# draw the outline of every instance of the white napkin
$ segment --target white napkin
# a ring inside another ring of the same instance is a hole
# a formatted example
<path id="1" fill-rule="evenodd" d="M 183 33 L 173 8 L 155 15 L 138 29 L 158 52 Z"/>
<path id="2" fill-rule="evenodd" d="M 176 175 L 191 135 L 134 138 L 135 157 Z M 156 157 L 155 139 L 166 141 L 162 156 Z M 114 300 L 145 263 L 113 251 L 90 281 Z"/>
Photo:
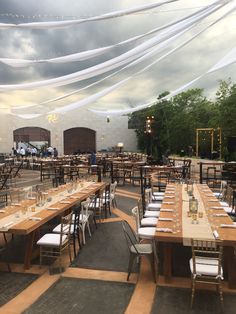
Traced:
<path id="1" fill-rule="evenodd" d="M 228 217 L 228 214 L 224 213 L 226 214 L 223 213 L 221 214 L 213 214 L 214 217 Z"/>
<path id="2" fill-rule="evenodd" d="M 175 194 L 175 192 L 171 190 L 170 191 L 166 191 L 165 194 Z"/>
<path id="3" fill-rule="evenodd" d="M 163 232 L 172 233 L 173 232 L 172 229 L 168 228 L 156 228 L 156 231 L 159 232 Z"/>
<path id="4" fill-rule="evenodd" d="M 71 202 L 69 201 L 60 201 L 60 204 L 71 204 Z"/>
<path id="5" fill-rule="evenodd" d="M 216 229 L 215 231 L 214 229 L 213 234 L 215 238 L 215 239 L 219 238 L 219 235 Z"/>
<path id="6" fill-rule="evenodd" d="M 211 207 L 211 209 L 219 210 L 223 210 L 224 209 L 220 206 L 213 206 L 215 207 Z"/>
<path id="7" fill-rule="evenodd" d="M 11 226 L 15 223 L 12 221 L 11 221 L 7 223 L 1 227 L 0 228 L 0 229 L 4 230 L 8 230 L 10 226 Z"/>
<path id="8" fill-rule="evenodd" d="M 159 211 L 164 212 L 173 212 L 175 210 L 171 209 L 162 209 Z"/>
<path id="9" fill-rule="evenodd" d="M 236 228 L 236 224 L 221 224 L 220 227 L 225 228 Z"/>
<path id="10" fill-rule="evenodd" d="M 30 217 L 29 220 L 38 221 L 42 220 L 42 218 L 40 217 Z"/>
<path id="11" fill-rule="evenodd" d="M 158 221 L 173 221 L 173 218 L 158 218 Z"/>
<path id="12" fill-rule="evenodd" d="M 61 208 L 55 207 L 51 207 L 47 208 L 47 210 L 59 210 Z"/>

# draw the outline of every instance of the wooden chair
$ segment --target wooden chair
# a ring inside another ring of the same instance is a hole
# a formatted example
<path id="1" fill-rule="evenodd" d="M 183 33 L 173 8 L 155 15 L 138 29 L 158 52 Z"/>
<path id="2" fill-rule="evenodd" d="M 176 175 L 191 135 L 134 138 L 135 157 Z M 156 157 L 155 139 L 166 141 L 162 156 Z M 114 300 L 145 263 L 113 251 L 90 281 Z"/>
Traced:
<path id="1" fill-rule="evenodd" d="M 222 250 L 223 252 L 222 243 L 219 241 L 191 239 L 192 249 L 192 257 L 190 260 L 190 268 L 192 276 L 192 285 L 191 304 L 191 308 L 192 308 L 194 300 L 196 283 L 215 285 L 219 293 L 220 297 L 221 306 L 223 309 L 223 295 L 222 291 L 221 282 L 223 280 L 222 257 Z"/>

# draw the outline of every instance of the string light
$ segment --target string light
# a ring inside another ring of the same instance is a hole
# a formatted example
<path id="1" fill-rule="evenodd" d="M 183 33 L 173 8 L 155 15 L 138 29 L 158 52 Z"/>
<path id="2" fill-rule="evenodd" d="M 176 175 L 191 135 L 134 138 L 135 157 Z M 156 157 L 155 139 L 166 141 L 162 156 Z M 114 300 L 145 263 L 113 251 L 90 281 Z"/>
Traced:
<path id="1" fill-rule="evenodd" d="M 145 133 L 151 134 L 152 132 L 152 125 L 154 121 L 154 116 L 147 116 L 145 123 Z"/>

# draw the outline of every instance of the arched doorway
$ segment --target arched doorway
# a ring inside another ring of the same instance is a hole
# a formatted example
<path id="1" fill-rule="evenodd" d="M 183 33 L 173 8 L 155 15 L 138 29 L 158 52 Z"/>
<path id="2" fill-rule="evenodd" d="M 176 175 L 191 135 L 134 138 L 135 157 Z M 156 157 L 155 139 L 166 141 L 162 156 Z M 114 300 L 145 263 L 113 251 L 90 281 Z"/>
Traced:
<path id="1" fill-rule="evenodd" d="M 79 127 L 75 127 L 77 128 L 72 128 L 64 131 L 64 154 L 72 154 L 80 152 L 83 153 L 93 151 L 97 150 L 96 149 L 96 133 L 94 130 L 87 128 Z"/>
<path id="2" fill-rule="evenodd" d="M 43 128 L 37 127 L 22 127 L 24 128 L 20 128 L 13 131 L 13 135 L 14 143 L 16 143 L 16 147 L 18 147 L 18 144 L 21 143 L 30 144 L 39 148 L 42 146 L 50 146 L 50 131 Z"/>

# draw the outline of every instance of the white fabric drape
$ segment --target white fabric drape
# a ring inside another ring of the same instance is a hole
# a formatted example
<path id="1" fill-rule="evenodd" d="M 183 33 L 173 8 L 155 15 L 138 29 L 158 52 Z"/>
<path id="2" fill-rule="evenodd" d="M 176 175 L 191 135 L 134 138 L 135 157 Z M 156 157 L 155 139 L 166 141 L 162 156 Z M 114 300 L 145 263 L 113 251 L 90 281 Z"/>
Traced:
<path id="1" fill-rule="evenodd" d="M 225 56 L 219 61 L 211 68 L 205 73 L 198 77 L 183 85 L 177 89 L 173 91 L 166 96 L 162 98 L 162 100 L 169 99 L 184 91 L 185 90 L 194 83 L 207 74 L 208 74 L 221 69 L 236 62 L 236 47 L 235 47 Z M 91 111 L 97 114 L 106 116 L 107 115 L 119 115 L 126 114 L 141 110 L 150 107 L 156 103 L 156 99 L 155 101 L 148 102 L 147 104 L 143 104 L 135 107 L 135 108 L 122 109 L 114 110 L 108 110 L 104 111 L 93 109 L 88 109 Z"/>
<path id="2" fill-rule="evenodd" d="M 52 113 L 56 112 L 57 113 L 64 113 L 72 110 L 77 109 L 82 106 L 87 105 L 98 100 L 99 98 L 103 97 L 108 94 L 126 84 L 131 79 L 147 70 L 155 64 L 162 60 L 174 52 L 183 47 L 194 39 L 202 33 L 220 21 L 233 11 L 235 7 L 233 8 L 229 8 L 229 10 L 216 20 L 194 35 L 189 39 L 180 44 L 176 47 L 172 49 L 162 56 L 144 68 L 133 75 L 117 83 L 112 86 L 101 91 L 78 102 L 61 107 L 56 109 L 52 111 Z M 135 61 L 125 67 L 126 68 L 130 67 L 139 63 L 155 54 L 166 47 L 172 41 L 181 36 L 186 32 L 190 30 L 194 26 L 190 26 L 190 27 L 184 30 L 171 38 L 171 39 L 167 40 L 157 47 Z"/>
<path id="3" fill-rule="evenodd" d="M 168 28 L 190 18 L 195 15 L 205 11 L 208 6 L 206 6 L 196 12 L 186 16 L 178 20 L 159 27 L 145 33 L 128 39 L 113 45 L 103 47 L 72 54 L 60 57 L 47 59 L 40 59 L 34 60 L 22 59 L 4 58 L 0 58 L 0 62 L 1 62 L 12 67 L 20 68 L 23 67 L 30 66 L 38 64 L 47 63 L 65 63 L 77 61 L 83 61 L 103 54 L 110 51 L 115 48 L 122 47 L 123 45 L 132 43 L 138 40 L 146 37 L 156 33 L 157 32 Z"/>
<path id="4" fill-rule="evenodd" d="M 69 111 L 91 103 L 106 95 L 111 92 L 125 84 L 130 79 L 146 70 L 173 52 L 182 47 L 188 42 L 200 34 L 199 33 L 195 35 L 189 40 L 185 41 L 185 42 L 159 58 L 143 69 L 139 71 L 133 75 L 104 90 L 86 98 L 78 102 L 73 103 L 56 109 L 49 113 L 59 112 L 64 113 Z M 169 39 L 162 43 L 157 47 L 136 60 L 127 65 L 121 69 L 108 76 L 110 77 L 138 64 L 139 63 L 149 58 L 163 50 L 167 47 L 170 42 L 171 44 L 173 40 L 179 37 L 184 33 L 190 30 L 194 25 L 186 29 Z M 11 109 L 15 110 L 20 110 L 23 108 L 28 108 L 32 106 L 37 106 L 37 105 L 29 105 L 18 107 L 20 108 L 14 107 Z M 94 83 L 79 90 L 81 91 L 98 83 L 99 82 Z M 59 100 L 66 97 L 64 96 L 55 98 L 55 100 Z M 38 106 L 42 106 L 42 104 L 49 103 L 47 102 L 38 104 Z M 71 95 L 76 92 L 72 92 L 67 95 Z"/>
<path id="5" fill-rule="evenodd" d="M 136 13 L 153 9 L 160 6 L 173 2 L 180 1 L 178 0 L 167 0 L 165 1 L 160 1 L 150 4 L 122 10 L 116 11 L 109 13 L 104 14 L 97 16 L 82 19 L 74 20 L 61 21 L 41 22 L 26 23 L 14 24 L 10 24 L 0 23 L 0 29 L 16 28 L 37 29 L 61 28 L 69 27 L 72 26 L 87 22 L 104 20 L 118 17 Z"/>
<path id="6" fill-rule="evenodd" d="M 150 49 L 156 45 L 173 36 L 187 27 L 188 27 L 208 16 L 214 12 L 222 8 L 227 3 L 222 3 L 218 5 L 213 5 L 208 8 L 202 13 L 195 16 L 191 18 L 187 21 L 181 22 L 175 26 L 170 27 L 169 29 L 143 43 L 138 46 L 119 56 L 104 62 L 81 71 L 76 72 L 72 74 L 67 75 L 51 79 L 35 82 L 19 84 L 5 85 L 0 85 L 0 91 L 19 90 L 26 89 L 33 89 L 52 86 L 53 87 L 60 86 L 73 83 L 99 75 L 115 69 L 136 59 L 144 54 Z"/>
<path id="7" fill-rule="evenodd" d="M 58 101 L 68 97 L 85 90 L 89 88 L 97 85 L 109 78 L 110 78 L 131 66 L 133 66 L 134 62 L 123 67 L 119 70 L 95 82 L 84 87 L 54 98 L 44 101 L 40 103 L 29 104 L 27 105 L 12 107 L 13 110 L 20 110 L 24 108 L 29 108 L 31 107 L 44 105 L 48 104 L 52 102 Z M 149 32 L 132 38 L 117 44 L 118 45 L 133 41 L 141 38 L 147 35 L 153 34 L 154 33 L 160 30 L 163 30 L 169 27 L 186 20 L 206 10 L 206 6 L 205 8 L 201 9 L 196 12 L 186 16 L 176 21 L 167 24 L 157 28 Z M 176 39 L 176 34 L 174 37 L 173 35 L 173 40 Z M 191 40 L 196 37 L 193 37 L 189 40 Z M 178 49 L 182 46 L 178 46 L 177 49 Z M 142 61 L 138 57 L 137 62 L 138 60 Z M 158 61 L 162 60 L 162 58 L 161 57 Z M 171 52 L 171 53 L 175 51 L 175 49 Z M 214 24 L 213 22 L 210 26 Z M 165 43 L 167 44 L 167 40 Z"/>

